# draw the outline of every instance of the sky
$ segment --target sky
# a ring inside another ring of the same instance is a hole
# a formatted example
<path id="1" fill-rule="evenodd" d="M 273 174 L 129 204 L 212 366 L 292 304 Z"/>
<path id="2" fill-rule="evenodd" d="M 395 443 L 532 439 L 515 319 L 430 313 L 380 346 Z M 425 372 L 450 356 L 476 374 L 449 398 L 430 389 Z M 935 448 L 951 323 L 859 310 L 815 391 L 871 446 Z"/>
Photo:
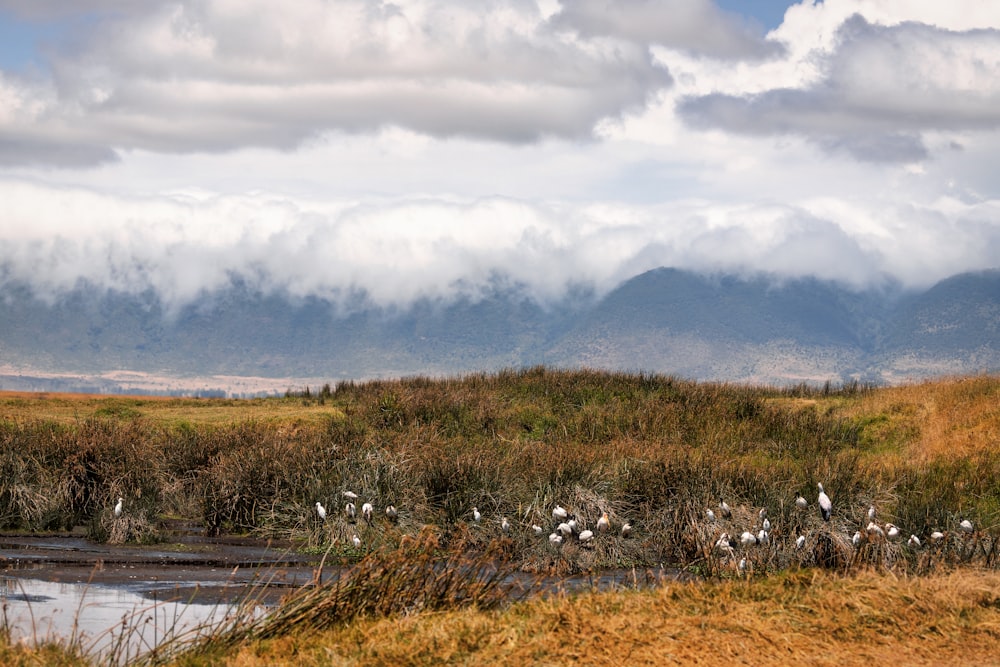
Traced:
<path id="1" fill-rule="evenodd" d="M 1000 3 L 989 0 L 725 0 L 397 0 L 299 0 L 294 3 L 246 0 L 0 0 L 0 285 L 25 284 L 49 301 L 81 284 L 138 293 L 153 290 L 171 307 L 181 307 L 236 280 L 268 292 L 401 306 L 420 298 L 476 297 L 498 287 L 515 287 L 546 304 L 583 285 L 600 294 L 643 272 L 663 265 L 706 272 L 821 278 L 858 289 L 893 282 L 920 289 L 952 274 L 1000 266 L 1000 46 Z"/>

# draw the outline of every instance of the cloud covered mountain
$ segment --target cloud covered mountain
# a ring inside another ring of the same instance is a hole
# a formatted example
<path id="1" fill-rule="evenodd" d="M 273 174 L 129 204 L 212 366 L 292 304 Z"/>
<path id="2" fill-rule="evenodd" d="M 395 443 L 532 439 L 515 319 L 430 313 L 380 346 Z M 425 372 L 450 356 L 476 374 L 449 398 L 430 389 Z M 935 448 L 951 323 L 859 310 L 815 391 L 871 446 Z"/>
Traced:
<path id="1" fill-rule="evenodd" d="M 560 367 L 587 367 L 664 373 L 699 379 L 779 383 L 863 380 L 889 383 L 947 373 L 971 373 L 1000 370 L 1000 270 L 960 274 L 921 291 L 907 290 L 895 282 L 857 290 L 823 280 L 711 275 L 666 268 L 643 273 L 602 296 L 585 289 L 570 292 L 558 302 L 542 305 L 516 286 L 500 282 L 492 292 L 446 300 L 421 299 L 406 307 L 384 307 L 360 299 L 352 308 L 320 298 L 265 294 L 244 283 L 234 283 L 170 313 L 153 290 L 137 294 L 81 286 L 53 301 L 42 301 L 26 288 L 7 285 L 0 301 L 0 348 L 5 366 L 82 375 L 124 369 L 171 376 L 216 375 L 341 379 L 450 374 L 543 364 Z"/>

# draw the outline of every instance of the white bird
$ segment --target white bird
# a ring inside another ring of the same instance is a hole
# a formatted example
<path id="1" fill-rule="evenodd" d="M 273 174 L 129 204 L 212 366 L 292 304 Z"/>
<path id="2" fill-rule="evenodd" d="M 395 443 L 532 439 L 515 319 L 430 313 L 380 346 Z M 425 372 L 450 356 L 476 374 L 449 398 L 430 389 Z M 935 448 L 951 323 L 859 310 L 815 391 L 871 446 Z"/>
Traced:
<path id="1" fill-rule="evenodd" d="M 557 532 L 566 537 L 572 536 L 573 532 L 572 528 L 567 522 L 563 522 L 558 525 L 556 529 Z"/>
<path id="2" fill-rule="evenodd" d="M 349 502 L 345 504 L 345 513 L 349 520 L 353 520 L 356 515 L 356 508 L 354 502 Z"/>
<path id="3" fill-rule="evenodd" d="M 856 531 L 852 538 L 852 543 L 854 547 L 859 547 L 862 541 L 862 534 L 860 531 Z"/>
<path id="4" fill-rule="evenodd" d="M 721 513 L 723 517 L 727 519 L 731 518 L 731 508 L 724 500 L 720 498 L 720 502 L 719 507 Z"/>
<path id="5" fill-rule="evenodd" d="M 580 532 L 578 537 L 579 541 L 583 543 L 588 543 L 593 539 L 594 535 L 593 531 L 589 530 L 584 530 Z"/>
<path id="6" fill-rule="evenodd" d="M 552 516 L 554 521 L 560 522 L 565 521 L 568 517 L 568 513 L 565 509 L 558 505 L 552 510 Z"/>
<path id="7" fill-rule="evenodd" d="M 825 492 L 822 483 L 818 483 L 818 501 L 824 521 L 830 521 L 832 514 L 832 502 Z"/>
<path id="8" fill-rule="evenodd" d="M 357 534 L 354 534 L 352 538 L 353 543 L 355 548 L 360 548 L 361 546 L 361 541 Z"/>
<path id="9" fill-rule="evenodd" d="M 602 533 L 608 531 L 610 527 L 610 521 L 607 512 L 604 512 L 600 518 L 597 522 L 597 530 Z"/>
<path id="10" fill-rule="evenodd" d="M 808 505 L 808 501 L 800 494 L 798 494 L 795 501 L 796 507 L 802 510 L 806 509 Z"/>
<path id="11" fill-rule="evenodd" d="M 738 567 L 740 572 L 742 573 L 746 571 L 747 567 L 747 560 L 745 557 L 740 560 Z"/>
<path id="12" fill-rule="evenodd" d="M 123 512 L 123 505 L 124 499 L 123 497 L 119 497 L 113 511 L 115 517 L 120 517 Z"/>
<path id="13" fill-rule="evenodd" d="M 758 540 L 756 536 L 752 533 L 748 531 L 744 531 L 741 536 L 740 541 L 743 546 L 750 546 L 758 544 Z"/>
<path id="14" fill-rule="evenodd" d="M 632 527 L 630 523 L 627 522 L 622 525 L 621 532 L 621 536 L 624 538 L 628 538 L 632 531 Z"/>
<path id="15" fill-rule="evenodd" d="M 869 521 L 866 527 L 866 531 L 869 536 L 873 538 L 875 537 L 884 538 L 885 534 L 882 528 L 873 521 Z"/>
<path id="16" fill-rule="evenodd" d="M 762 529 L 758 532 L 757 539 L 757 543 L 761 545 L 769 545 L 769 533 Z"/>
<path id="17" fill-rule="evenodd" d="M 974 527 L 971 521 L 967 519 L 963 519 L 959 524 L 962 531 L 966 533 L 971 533 L 974 531 Z"/>
<path id="18" fill-rule="evenodd" d="M 728 553 L 732 552 L 732 547 L 729 541 L 730 538 L 728 533 L 724 532 L 720 536 L 714 545 L 716 550 L 724 553 Z"/>
<path id="19" fill-rule="evenodd" d="M 765 520 L 767 516 L 767 512 L 766 508 L 761 508 L 759 511 L 759 520 L 763 521 L 764 520 Z"/>
<path id="20" fill-rule="evenodd" d="M 317 501 L 315 504 L 315 508 L 318 516 L 319 516 L 320 520 L 325 521 L 327 516 L 326 510 L 321 503 Z"/>
<path id="21" fill-rule="evenodd" d="M 551 533 L 548 537 L 550 543 L 556 545 L 560 545 L 563 541 L 563 536 L 557 533 Z"/>
<path id="22" fill-rule="evenodd" d="M 897 541 L 901 538 L 901 534 L 898 527 L 891 523 L 885 525 L 886 530 L 886 534 L 889 540 L 893 541 Z"/>
<path id="23" fill-rule="evenodd" d="M 911 534 L 908 540 L 907 544 L 912 548 L 921 548 L 921 542 L 915 534 Z"/>
<path id="24" fill-rule="evenodd" d="M 533 531 L 536 536 L 541 536 L 543 533 L 543 528 L 537 524 L 533 524 L 532 527 Z"/>
<path id="25" fill-rule="evenodd" d="M 473 518 L 474 522 L 479 523 L 481 520 L 482 516 L 477 507 L 473 507 L 472 510 Z"/>
<path id="26" fill-rule="evenodd" d="M 343 490 L 342 495 L 352 501 L 357 499 L 358 498 L 357 494 L 351 491 L 344 491 Z"/>
<path id="27" fill-rule="evenodd" d="M 769 532 L 771 528 L 771 524 L 769 520 L 770 519 L 765 518 L 763 522 L 762 527 L 765 532 Z"/>
<path id="28" fill-rule="evenodd" d="M 398 513 L 397 508 L 391 504 L 386 507 L 385 511 L 387 518 L 391 521 L 396 521 L 398 517 Z"/>
<path id="29" fill-rule="evenodd" d="M 504 533 L 509 533 L 511 529 L 511 525 L 506 517 L 503 517 L 501 525 L 501 528 Z"/>
<path id="30" fill-rule="evenodd" d="M 867 515 L 869 522 L 873 522 L 875 518 L 876 514 L 876 509 L 874 505 L 870 505 L 867 511 Z"/>
<path id="31" fill-rule="evenodd" d="M 706 510 L 706 517 L 709 522 L 715 522 L 716 520 L 716 516 L 714 512 L 711 508 L 710 508 Z"/>
<path id="32" fill-rule="evenodd" d="M 566 522 L 572 531 L 575 535 L 578 531 L 578 526 L 577 522 L 575 518 L 571 518 Z"/>
<path id="33" fill-rule="evenodd" d="M 936 543 L 940 541 L 944 538 L 944 534 L 939 531 L 933 531 L 930 536 L 931 540 Z"/>
<path id="34" fill-rule="evenodd" d="M 802 549 L 804 546 L 806 541 L 806 537 L 803 535 L 801 535 L 797 538 L 796 543 L 796 549 Z"/>
<path id="35" fill-rule="evenodd" d="M 372 503 L 367 502 L 362 505 L 362 514 L 366 522 L 370 525 L 372 521 L 373 509 Z"/>

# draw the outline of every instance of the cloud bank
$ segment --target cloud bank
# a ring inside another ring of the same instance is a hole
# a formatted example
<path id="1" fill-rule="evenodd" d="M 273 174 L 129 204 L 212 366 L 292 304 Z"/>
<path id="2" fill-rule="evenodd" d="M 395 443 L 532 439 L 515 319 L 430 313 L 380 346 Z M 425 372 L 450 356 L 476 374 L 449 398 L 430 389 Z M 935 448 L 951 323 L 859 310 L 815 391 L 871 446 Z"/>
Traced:
<path id="1" fill-rule="evenodd" d="M 962 271 L 996 267 L 1000 252 L 1000 88 L 1000 4 L 976 1 L 803 0 L 788 7 L 783 24 L 765 35 L 747 17 L 724 11 L 709 0 L 492 0 L 480 4 L 445 0 L 305 0 L 288 5 L 258 0 L 113 1 L 0 0 L 0 16 L 52 27 L 28 68 L 0 72 L 0 286 L 22 281 L 50 300 L 82 282 L 127 291 L 155 290 L 173 308 L 238 279 L 266 291 L 347 301 L 360 292 L 379 305 L 400 306 L 419 298 L 475 297 L 501 279 L 522 287 L 541 303 L 559 299 L 571 286 L 588 285 L 600 293 L 654 267 L 816 277 L 859 287 L 890 278 L 918 287 Z"/>

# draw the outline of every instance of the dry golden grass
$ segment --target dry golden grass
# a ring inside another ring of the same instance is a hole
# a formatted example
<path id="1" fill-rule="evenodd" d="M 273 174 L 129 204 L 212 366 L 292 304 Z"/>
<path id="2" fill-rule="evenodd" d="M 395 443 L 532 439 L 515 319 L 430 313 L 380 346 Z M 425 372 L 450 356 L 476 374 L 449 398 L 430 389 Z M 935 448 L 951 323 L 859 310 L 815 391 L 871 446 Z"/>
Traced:
<path id="1" fill-rule="evenodd" d="M 1000 574 L 966 570 L 932 577 L 901 579 L 870 573 L 846 577 L 815 571 L 801 571 L 765 579 L 697 584 L 671 584 L 657 590 L 594 593 L 524 602 L 502 611 L 462 610 L 363 620 L 318 634 L 304 633 L 247 645 L 227 655 L 202 656 L 175 664 L 216 664 L 240 667 L 267 665 L 476 665 L 509 664 L 561 665 L 575 663 L 594 665 L 743 664 L 766 665 L 851 665 L 891 663 L 901 665 L 1000 664 Z"/>
<path id="2" fill-rule="evenodd" d="M 901 443 L 900 455 L 909 461 L 925 462 L 936 459 L 956 459 L 984 451 L 1000 451 L 1000 379 L 995 376 L 975 376 L 932 381 L 895 387 L 889 387 L 866 393 L 857 398 L 838 402 L 833 408 L 834 412 L 855 418 L 878 417 L 878 421 L 871 423 L 869 435 L 872 440 L 895 440 Z"/>
<path id="3" fill-rule="evenodd" d="M 187 398 L 149 396 L 109 396 L 90 394 L 14 392 L 0 391 L 0 416 L 13 421 L 36 420 L 71 423 L 96 415 L 125 413 L 168 425 L 183 422 L 202 425 L 221 425 L 244 421 L 320 423 L 329 419 L 343 417 L 343 412 L 330 404 L 312 400 L 267 398 L 245 399 Z"/>

